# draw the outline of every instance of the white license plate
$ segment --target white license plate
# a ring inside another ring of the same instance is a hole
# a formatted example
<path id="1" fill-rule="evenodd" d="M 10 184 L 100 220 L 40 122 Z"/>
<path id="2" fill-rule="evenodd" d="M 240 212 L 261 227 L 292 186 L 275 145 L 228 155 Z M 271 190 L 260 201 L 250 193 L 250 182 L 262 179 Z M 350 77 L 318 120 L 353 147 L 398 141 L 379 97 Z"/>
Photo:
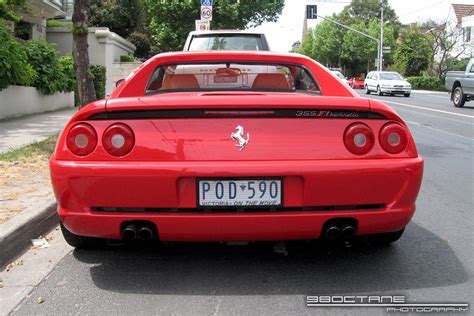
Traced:
<path id="1" fill-rule="evenodd" d="M 198 207 L 255 207 L 282 206 L 282 183 L 281 179 L 256 179 L 234 180 L 217 180 L 197 179 L 198 191 Z"/>

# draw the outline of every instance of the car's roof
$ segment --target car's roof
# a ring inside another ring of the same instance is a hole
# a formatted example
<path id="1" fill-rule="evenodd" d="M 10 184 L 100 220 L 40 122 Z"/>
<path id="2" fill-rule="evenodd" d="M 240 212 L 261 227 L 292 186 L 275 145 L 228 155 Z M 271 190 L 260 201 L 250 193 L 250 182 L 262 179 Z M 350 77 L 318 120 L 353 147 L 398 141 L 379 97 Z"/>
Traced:
<path id="1" fill-rule="evenodd" d="M 261 35 L 265 33 L 252 31 L 244 30 L 209 30 L 207 31 L 192 31 L 188 34 L 193 35 L 202 35 L 221 34 L 244 34 L 257 35 Z"/>

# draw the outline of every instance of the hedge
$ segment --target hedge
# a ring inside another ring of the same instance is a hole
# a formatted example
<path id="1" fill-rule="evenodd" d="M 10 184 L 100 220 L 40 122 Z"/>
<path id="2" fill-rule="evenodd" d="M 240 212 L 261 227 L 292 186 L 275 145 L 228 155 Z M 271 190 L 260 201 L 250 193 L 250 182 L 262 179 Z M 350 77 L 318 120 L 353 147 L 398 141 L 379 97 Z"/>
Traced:
<path id="1" fill-rule="evenodd" d="M 405 78 L 411 83 L 413 89 L 433 90 L 437 90 L 440 88 L 441 84 L 440 80 L 436 77 L 432 76 L 412 76 L 414 77 L 409 77 Z"/>
<path id="2" fill-rule="evenodd" d="M 21 85 L 28 86 L 32 84 L 36 77 L 36 73 L 33 68 L 28 62 L 26 53 L 18 41 L 13 37 L 11 29 L 0 19 L 0 91 L 10 85 Z"/>
<path id="3" fill-rule="evenodd" d="M 95 91 L 96 93 L 96 99 L 101 99 L 105 98 L 106 80 L 106 69 L 104 66 L 100 65 L 90 65 L 89 71 L 93 79 Z"/>
<path id="4" fill-rule="evenodd" d="M 121 55 L 120 58 L 120 62 L 133 62 L 136 60 L 132 57 L 134 56 L 126 55 Z"/>

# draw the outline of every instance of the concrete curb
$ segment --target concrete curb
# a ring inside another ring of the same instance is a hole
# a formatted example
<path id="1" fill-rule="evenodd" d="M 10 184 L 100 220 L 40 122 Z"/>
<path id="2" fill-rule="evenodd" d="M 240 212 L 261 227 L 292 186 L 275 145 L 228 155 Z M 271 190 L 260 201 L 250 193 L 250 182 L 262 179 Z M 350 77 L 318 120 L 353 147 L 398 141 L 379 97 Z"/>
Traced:
<path id="1" fill-rule="evenodd" d="M 412 90 L 412 93 L 427 94 L 432 94 L 445 95 L 449 95 L 449 92 L 441 91 L 422 90 Z"/>
<path id="2" fill-rule="evenodd" d="M 45 234 L 59 223 L 56 214 L 56 209 L 57 205 L 53 196 L 42 203 L 29 207 L 5 223 L 0 225 L 0 271 L 31 246 L 31 240 Z"/>

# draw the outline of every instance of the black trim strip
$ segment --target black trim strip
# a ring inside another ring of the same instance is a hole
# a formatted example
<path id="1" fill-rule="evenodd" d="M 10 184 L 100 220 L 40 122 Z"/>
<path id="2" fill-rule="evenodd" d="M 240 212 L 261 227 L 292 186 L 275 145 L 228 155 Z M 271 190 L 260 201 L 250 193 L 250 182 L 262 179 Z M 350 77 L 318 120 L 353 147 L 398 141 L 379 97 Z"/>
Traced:
<path id="1" fill-rule="evenodd" d="M 108 213 L 164 213 L 168 214 L 187 213 L 187 214 L 194 213 L 202 214 L 213 213 L 229 214 L 230 213 L 271 213 L 294 212 L 316 212 L 327 211 L 376 210 L 385 208 L 385 204 L 368 204 L 364 205 L 345 205 L 300 207 L 268 208 L 256 207 L 258 208 L 125 208 L 103 207 L 94 207 L 90 208 L 95 212 Z"/>
<path id="2" fill-rule="evenodd" d="M 324 118 L 375 119 L 386 119 L 386 117 L 378 113 L 366 111 L 341 110 L 321 109 L 273 109 L 231 109 L 227 108 L 225 109 L 190 109 L 168 110 L 149 110 L 127 111 L 105 112 L 93 114 L 87 119 L 92 120 L 129 119 L 175 119 L 198 118 L 211 118 L 248 117 L 250 118 L 255 117 L 290 118 Z"/>

